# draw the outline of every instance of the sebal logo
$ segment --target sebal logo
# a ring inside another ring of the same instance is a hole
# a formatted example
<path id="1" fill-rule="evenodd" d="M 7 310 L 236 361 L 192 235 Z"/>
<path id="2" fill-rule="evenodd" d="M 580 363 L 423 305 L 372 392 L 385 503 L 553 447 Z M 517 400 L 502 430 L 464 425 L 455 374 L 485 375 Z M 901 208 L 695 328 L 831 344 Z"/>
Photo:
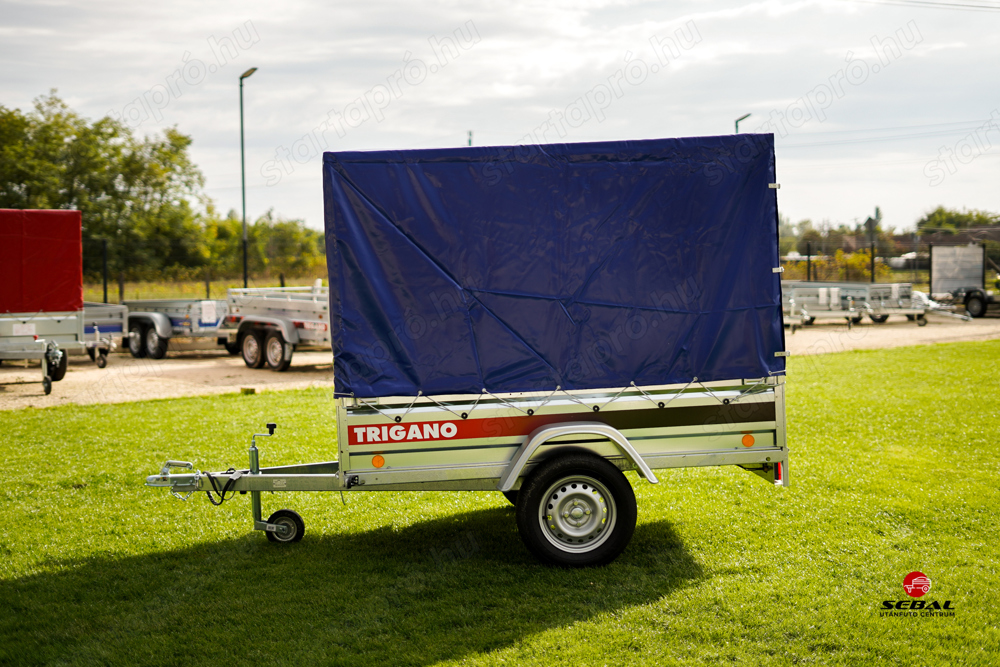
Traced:
<path id="1" fill-rule="evenodd" d="M 912 571 L 904 579 L 903 585 L 905 592 L 911 597 L 918 598 L 928 593 L 931 588 L 931 580 L 921 572 L 917 571 Z"/>
<path id="2" fill-rule="evenodd" d="M 947 600 L 942 603 L 936 600 L 931 600 L 909 599 L 911 600 L 882 600 L 879 616 L 900 616 L 923 617 L 934 616 L 955 617 L 955 608 L 951 600 Z M 921 598 L 931 590 L 932 582 L 922 571 L 912 571 L 903 578 L 903 589 L 910 598 Z"/>

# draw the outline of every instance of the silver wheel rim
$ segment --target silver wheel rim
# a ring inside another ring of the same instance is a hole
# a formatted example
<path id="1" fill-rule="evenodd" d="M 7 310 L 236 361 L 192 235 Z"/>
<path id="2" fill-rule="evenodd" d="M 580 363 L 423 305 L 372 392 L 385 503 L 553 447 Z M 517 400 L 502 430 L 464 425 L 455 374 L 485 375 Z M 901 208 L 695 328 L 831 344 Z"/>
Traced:
<path id="1" fill-rule="evenodd" d="M 244 338 L 243 349 L 244 355 L 246 359 L 252 362 L 256 362 L 260 354 L 259 345 L 255 336 L 251 335 L 247 335 L 245 339 Z"/>
<path id="2" fill-rule="evenodd" d="M 272 337 L 267 342 L 266 347 L 267 361 L 272 366 L 276 366 L 280 365 L 283 359 L 283 345 L 281 340 L 276 337 Z"/>
<path id="3" fill-rule="evenodd" d="M 147 333 L 146 341 L 147 345 L 147 350 L 150 352 L 155 352 L 159 345 L 160 339 L 155 329 L 151 329 Z"/>
<path id="4" fill-rule="evenodd" d="M 130 333 L 135 333 L 135 337 L 129 336 L 129 347 L 131 352 L 135 353 L 139 353 L 141 350 L 141 329 L 136 328 L 131 330 Z"/>
<path id="5" fill-rule="evenodd" d="M 614 499 L 605 485 L 593 478 L 582 475 L 574 475 L 560 480 L 549 487 L 539 508 L 538 516 L 543 535 L 553 545 L 563 552 L 582 553 L 592 551 L 608 540 L 615 526 L 617 515 Z"/>
<path id="6" fill-rule="evenodd" d="M 273 532 L 274 538 L 281 542 L 288 542 L 293 540 L 297 533 L 297 527 L 292 519 L 288 517 L 282 517 L 272 522 L 276 525 L 284 526 L 288 528 L 288 532 L 284 535 L 282 535 L 276 531 Z"/>

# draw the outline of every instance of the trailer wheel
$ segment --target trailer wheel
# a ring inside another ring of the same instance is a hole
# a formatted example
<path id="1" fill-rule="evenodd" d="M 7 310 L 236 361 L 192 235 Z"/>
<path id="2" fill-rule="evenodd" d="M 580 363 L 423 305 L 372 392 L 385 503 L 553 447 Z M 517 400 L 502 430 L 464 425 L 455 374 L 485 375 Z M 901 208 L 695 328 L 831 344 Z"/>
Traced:
<path id="1" fill-rule="evenodd" d="M 907 314 L 906 317 L 908 321 L 914 321 L 916 320 L 916 316 L 912 314 Z"/>
<path id="2" fill-rule="evenodd" d="M 142 358 L 146 356 L 145 328 L 141 323 L 130 324 L 129 333 L 129 341 L 128 345 L 130 353 L 136 358 Z"/>
<path id="3" fill-rule="evenodd" d="M 107 354 L 103 352 L 97 356 L 96 364 L 99 369 L 104 369 L 107 365 Z"/>
<path id="4" fill-rule="evenodd" d="M 927 320 L 925 316 L 923 315 L 919 315 L 916 319 L 918 326 L 922 327 L 927 325 Z"/>
<path id="5" fill-rule="evenodd" d="M 241 350 L 238 342 L 231 343 L 227 341 L 224 346 L 228 354 L 232 356 L 236 356 L 240 354 Z"/>
<path id="6" fill-rule="evenodd" d="M 150 326 L 146 333 L 145 342 L 145 346 L 148 357 L 155 359 L 161 359 L 165 356 L 170 338 L 164 338 L 160 336 L 156 330 L 155 326 Z"/>
<path id="7" fill-rule="evenodd" d="M 806 325 L 813 325 L 815 322 L 816 318 L 814 315 L 813 317 L 809 317 L 805 322 Z"/>
<path id="8" fill-rule="evenodd" d="M 887 314 L 880 315 L 869 315 L 872 322 L 879 324 L 885 323 L 888 319 L 889 315 Z"/>
<path id="9" fill-rule="evenodd" d="M 863 316 L 859 315 L 851 318 L 851 323 L 856 325 L 861 323 L 863 319 Z"/>
<path id="10" fill-rule="evenodd" d="M 49 369 L 49 376 L 52 382 L 60 381 L 64 378 L 67 371 L 68 359 L 68 355 L 64 350 L 58 363 L 53 365 L 50 364 Z"/>
<path id="11" fill-rule="evenodd" d="M 282 372 L 288 369 L 291 362 L 292 350 L 290 345 L 284 339 L 280 331 L 274 330 L 268 334 L 264 346 L 266 361 L 269 367 L 273 370 L 278 372 Z"/>
<path id="12" fill-rule="evenodd" d="M 240 345 L 243 359 L 247 367 L 256 369 L 260 368 L 264 365 L 263 339 L 260 333 L 254 330 L 250 330 L 243 334 Z"/>
<path id="13" fill-rule="evenodd" d="M 965 304 L 966 310 L 971 317 L 978 318 L 983 317 L 986 313 L 987 306 L 984 298 L 977 294 L 968 298 Z"/>
<path id="14" fill-rule="evenodd" d="M 516 507 L 519 493 L 517 490 L 503 491 L 502 494 L 510 503 Z"/>
<path id="15" fill-rule="evenodd" d="M 289 530 L 283 536 L 274 531 L 266 531 L 267 539 L 272 542 L 285 543 L 299 542 L 303 537 L 305 528 L 304 522 L 298 513 L 292 510 L 286 509 L 275 511 L 268 519 L 268 523 L 284 526 Z"/>
<path id="16" fill-rule="evenodd" d="M 604 565 L 611 562 L 625 549 L 633 534 L 637 516 L 635 496 L 630 484 L 620 470 L 603 458 L 585 454 L 569 454 L 549 461 L 537 469 L 520 489 L 516 514 L 519 531 L 526 546 L 536 557 L 545 562 L 566 567 L 587 567 Z"/>
<path id="17" fill-rule="evenodd" d="M 52 386 L 52 382 L 49 376 L 43 376 L 42 382 L 44 394 L 47 395 L 51 394 Z"/>

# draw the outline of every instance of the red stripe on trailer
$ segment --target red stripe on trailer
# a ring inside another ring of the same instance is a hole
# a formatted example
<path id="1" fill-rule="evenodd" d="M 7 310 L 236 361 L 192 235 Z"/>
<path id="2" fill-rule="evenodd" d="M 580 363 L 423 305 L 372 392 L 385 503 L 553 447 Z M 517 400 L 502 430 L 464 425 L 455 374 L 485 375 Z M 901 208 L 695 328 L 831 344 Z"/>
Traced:
<path id="1" fill-rule="evenodd" d="M 526 436 L 541 426 L 562 422 L 587 421 L 603 423 L 618 429 L 656 428 L 701 425 L 713 427 L 718 425 L 775 421 L 774 403 L 750 403 L 740 405 L 738 411 L 734 405 L 692 406 L 682 410 L 654 408 L 649 409 L 606 411 L 591 413 L 580 412 L 543 415 L 523 415 L 460 420 L 428 421 L 362 425 L 352 424 L 348 426 L 348 445 L 387 444 Z"/>

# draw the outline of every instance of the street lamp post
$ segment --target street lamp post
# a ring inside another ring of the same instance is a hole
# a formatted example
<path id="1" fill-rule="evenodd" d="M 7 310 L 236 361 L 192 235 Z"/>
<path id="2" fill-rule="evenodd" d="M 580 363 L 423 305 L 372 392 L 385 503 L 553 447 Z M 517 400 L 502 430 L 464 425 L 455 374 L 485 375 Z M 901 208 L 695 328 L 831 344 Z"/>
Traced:
<path id="1" fill-rule="evenodd" d="M 747 113 L 735 120 L 735 133 L 738 134 L 739 132 L 739 123 L 747 118 L 751 115 L 751 113 Z"/>
<path id="2" fill-rule="evenodd" d="M 241 171 L 242 211 L 242 223 L 243 235 L 242 239 L 243 253 L 243 280 L 244 288 L 248 288 L 248 235 L 246 217 L 245 172 L 244 130 L 243 107 L 243 81 L 255 72 L 258 68 L 252 67 L 239 76 L 240 115 Z"/>

